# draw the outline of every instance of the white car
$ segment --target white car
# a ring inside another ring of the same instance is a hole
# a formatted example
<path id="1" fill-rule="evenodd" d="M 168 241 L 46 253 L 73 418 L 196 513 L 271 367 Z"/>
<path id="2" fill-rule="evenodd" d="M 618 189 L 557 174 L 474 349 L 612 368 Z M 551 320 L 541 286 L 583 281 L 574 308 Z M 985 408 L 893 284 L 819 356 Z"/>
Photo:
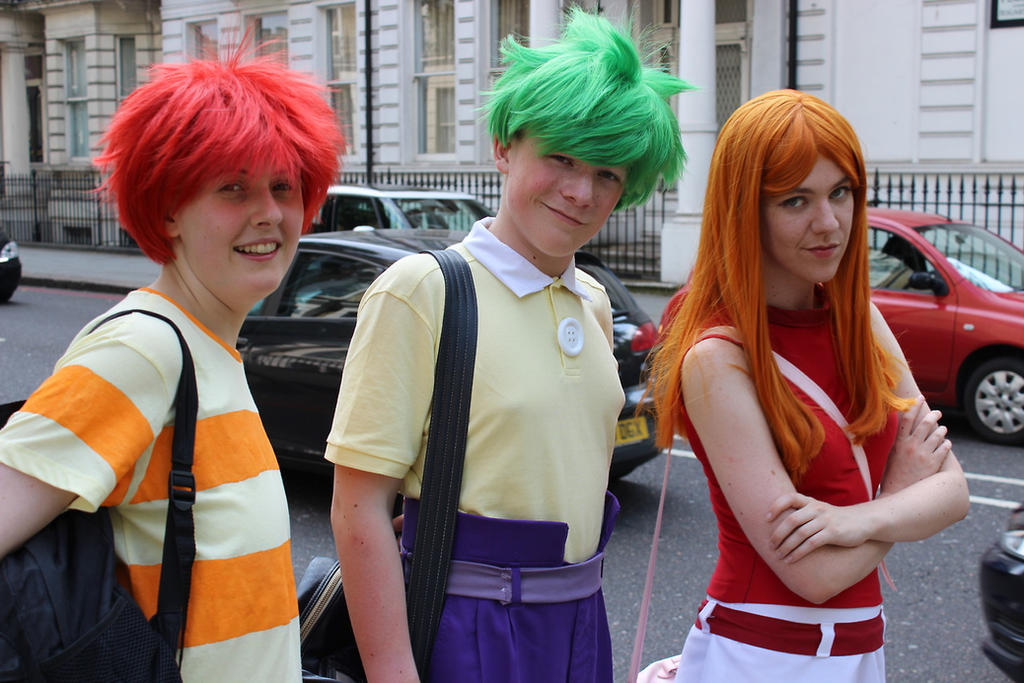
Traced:
<path id="1" fill-rule="evenodd" d="M 471 194 L 428 189 L 396 186 L 333 185 L 329 188 L 327 197 L 313 226 L 312 232 L 321 232 L 347 230 L 402 229 L 436 229 L 468 232 L 476 220 L 494 214 Z"/>

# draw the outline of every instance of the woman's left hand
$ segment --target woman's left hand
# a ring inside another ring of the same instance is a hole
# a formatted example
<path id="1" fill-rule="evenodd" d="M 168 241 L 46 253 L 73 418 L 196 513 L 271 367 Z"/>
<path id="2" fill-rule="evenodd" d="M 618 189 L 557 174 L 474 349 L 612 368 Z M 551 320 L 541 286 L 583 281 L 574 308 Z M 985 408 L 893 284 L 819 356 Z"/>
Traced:
<path id="1" fill-rule="evenodd" d="M 900 416 L 899 427 L 896 440 L 891 450 L 881 484 L 881 491 L 883 495 L 901 490 L 939 471 L 948 455 L 952 452 L 952 444 L 947 438 L 947 428 L 939 423 L 941 413 L 928 407 L 923 397 L 919 396 L 914 406 Z"/>
<path id="2" fill-rule="evenodd" d="M 793 492 L 785 494 L 776 499 L 770 507 L 767 517 L 768 524 L 774 524 L 770 538 L 771 547 L 779 559 L 789 562 L 796 562 L 818 548 L 828 545 L 857 547 L 869 539 L 855 506 L 834 506 L 805 495 Z"/>

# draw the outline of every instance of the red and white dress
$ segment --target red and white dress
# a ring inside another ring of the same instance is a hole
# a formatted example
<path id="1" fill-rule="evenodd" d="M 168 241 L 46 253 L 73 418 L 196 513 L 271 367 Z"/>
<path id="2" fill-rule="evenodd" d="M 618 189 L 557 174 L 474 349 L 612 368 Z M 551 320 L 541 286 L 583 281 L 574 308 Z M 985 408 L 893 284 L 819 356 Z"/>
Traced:
<path id="1" fill-rule="evenodd" d="M 881 613 L 882 599 L 878 572 L 873 572 L 821 605 L 814 605 L 788 589 L 749 542 L 721 490 L 696 431 L 686 417 L 685 421 L 690 443 L 708 478 L 709 494 L 718 523 L 719 558 L 696 622 L 685 642 L 676 681 L 770 680 L 801 681 L 884 681 L 884 619 Z M 838 370 L 827 309 L 792 311 L 768 308 L 772 349 L 798 367 L 825 391 L 844 415 L 848 415 L 849 397 Z M 813 410 L 825 429 L 825 442 L 798 486 L 799 492 L 837 506 L 867 502 L 869 496 L 846 434 L 815 401 L 794 386 L 794 393 Z M 864 442 L 872 490 L 877 490 L 899 424 L 894 411 L 884 429 Z"/>

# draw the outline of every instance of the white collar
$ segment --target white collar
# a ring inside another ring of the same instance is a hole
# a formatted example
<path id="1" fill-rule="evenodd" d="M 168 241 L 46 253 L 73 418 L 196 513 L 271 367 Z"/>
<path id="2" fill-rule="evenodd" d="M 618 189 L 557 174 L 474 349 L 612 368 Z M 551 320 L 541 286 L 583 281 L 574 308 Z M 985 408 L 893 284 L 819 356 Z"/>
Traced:
<path id="1" fill-rule="evenodd" d="M 575 258 L 571 260 L 566 269 L 559 278 L 553 278 L 542 272 L 523 256 L 497 238 L 489 229 L 494 217 L 488 217 L 476 222 L 462 243 L 473 256 L 479 262 L 519 298 L 540 291 L 560 279 L 563 286 L 569 291 L 586 301 L 592 301 L 589 293 L 577 283 L 575 276 Z"/>

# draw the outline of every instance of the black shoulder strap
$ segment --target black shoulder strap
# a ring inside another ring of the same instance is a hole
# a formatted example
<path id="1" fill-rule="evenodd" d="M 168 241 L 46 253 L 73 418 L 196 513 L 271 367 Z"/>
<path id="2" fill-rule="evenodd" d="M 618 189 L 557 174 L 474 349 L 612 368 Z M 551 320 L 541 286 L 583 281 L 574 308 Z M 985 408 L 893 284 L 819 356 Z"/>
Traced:
<path id="1" fill-rule="evenodd" d="M 169 496 L 164 541 L 157 610 L 150 623 L 160 633 L 172 648 L 179 649 L 183 644 L 192 566 L 196 553 L 194 521 L 192 507 L 195 501 L 195 480 L 192 472 L 198 402 L 194 365 L 189 348 L 181 332 L 172 320 L 160 314 L 144 309 L 131 309 L 117 312 L 105 318 L 90 329 L 90 333 L 100 326 L 116 318 L 135 313 L 140 313 L 162 320 L 174 330 L 182 351 L 182 367 L 175 399 L 175 422 L 172 441 L 172 458 L 168 492 Z"/>
<path id="2" fill-rule="evenodd" d="M 430 428 L 428 436 L 415 545 L 413 552 L 407 602 L 413 653 L 421 679 L 426 681 L 435 637 L 443 608 L 463 469 L 477 338 L 477 305 L 474 285 L 469 265 L 460 254 L 451 250 L 428 251 L 438 262 L 445 279 L 445 301 L 433 391 Z"/>

